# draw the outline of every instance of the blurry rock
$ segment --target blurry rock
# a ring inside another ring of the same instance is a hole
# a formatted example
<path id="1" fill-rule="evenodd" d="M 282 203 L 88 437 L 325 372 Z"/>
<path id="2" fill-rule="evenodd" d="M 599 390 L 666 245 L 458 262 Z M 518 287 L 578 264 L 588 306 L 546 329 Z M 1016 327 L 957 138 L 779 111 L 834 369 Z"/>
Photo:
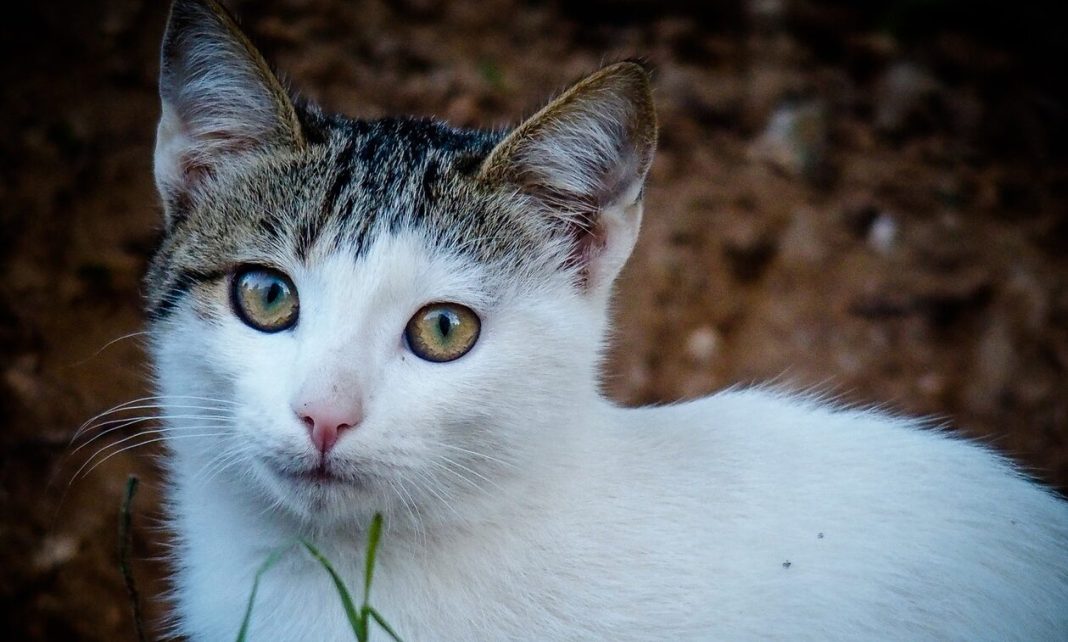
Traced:
<path id="1" fill-rule="evenodd" d="M 718 352 L 721 344 L 721 339 L 719 334 L 712 326 L 702 326 L 691 333 L 687 340 L 686 347 L 686 353 L 694 362 L 702 365 L 710 363 Z"/>
<path id="2" fill-rule="evenodd" d="M 825 168 L 828 143 L 828 129 L 826 107 L 819 101 L 796 103 L 791 101 L 779 107 L 773 114 L 763 133 L 751 148 L 752 156 L 792 175 L 812 179 L 819 177 Z"/>
<path id="3" fill-rule="evenodd" d="M 877 251 L 882 254 L 889 254 L 893 249 L 898 237 L 898 224 L 893 216 L 885 212 L 877 215 L 870 225 L 867 236 L 868 245 Z"/>
<path id="4" fill-rule="evenodd" d="M 60 566 L 74 558 L 78 551 L 79 541 L 72 535 L 58 534 L 45 537 L 33 558 L 33 566 L 41 571 L 48 571 Z"/>
<path id="5" fill-rule="evenodd" d="M 33 407 L 39 404 L 46 396 L 46 388 L 41 379 L 39 369 L 39 359 L 37 355 L 25 354 L 13 360 L 12 365 L 3 372 L 3 379 L 9 389 L 13 391 L 26 407 Z"/>
<path id="6" fill-rule="evenodd" d="M 917 379 L 917 387 L 921 393 L 930 397 L 941 397 L 946 391 L 946 378 L 937 372 L 928 372 Z"/>
<path id="7" fill-rule="evenodd" d="M 928 109 L 930 100 L 938 91 L 939 83 L 928 71 L 912 63 L 902 62 L 891 67 L 878 82 L 875 91 L 875 125 L 881 131 L 893 134 L 901 133 L 917 120 L 923 117 Z"/>

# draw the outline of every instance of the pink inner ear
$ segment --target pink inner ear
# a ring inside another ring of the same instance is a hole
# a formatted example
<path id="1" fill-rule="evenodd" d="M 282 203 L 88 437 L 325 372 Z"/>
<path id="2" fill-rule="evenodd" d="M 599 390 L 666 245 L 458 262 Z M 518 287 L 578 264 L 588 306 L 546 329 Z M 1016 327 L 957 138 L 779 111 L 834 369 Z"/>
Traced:
<path id="1" fill-rule="evenodd" d="M 190 186 L 198 184 L 207 176 L 211 174 L 211 167 L 200 158 L 191 154 L 186 154 L 181 157 L 181 162 L 180 171 L 186 185 Z"/>
<path id="2" fill-rule="evenodd" d="M 566 233 L 570 242 L 570 249 L 566 266 L 577 269 L 578 285 L 584 288 L 589 284 L 593 259 L 604 250 L 606 245 L 605 230 L 598 215 L 582 216 L 582 219 L 569 221 L 566 225 Z"/>
<path id="3" fill-rule="evenodd" d="M 192 188 L 200 184 L 209 176 L 213 174 L 212 158 L 218 161 L 218 155 L 232 155 L 245 153 L 253 151 L 263 144 L 258 141 L 223 130 L 205 130 L 196 133 L 196 147 L 184 151 L 179 158 L 179 167 L 184 185 L 188 188 Z"/>

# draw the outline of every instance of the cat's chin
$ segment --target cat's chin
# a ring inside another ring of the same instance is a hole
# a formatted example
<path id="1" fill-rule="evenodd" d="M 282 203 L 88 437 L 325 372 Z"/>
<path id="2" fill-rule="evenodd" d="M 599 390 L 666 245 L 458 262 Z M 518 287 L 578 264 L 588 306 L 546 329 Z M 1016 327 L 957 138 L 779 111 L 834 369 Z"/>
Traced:
<path id="1" fill-rule="evenodd" d="M 265 481 L 274 501 L 303 520 L 324 521 L 333 521 L 331 516 L 338 512 L 346 513 L 345 507 L 351 506 L 353 501 L 373 492 L 366 478 L 342 471 L 329 465 L 322 465 L 299 468 L 288 466 L 279 466 L 267 461 L 259 461 L 259 466 L 265 473 Z"/>
<path id="2" fill-rule="evenodd" d="M 263 462 L 263 466 L 277 483 L 288 489 L 301 493 L 316 492 L 324 489 L 349 490 L 359 490 L 367 488 L 368 480 L 362 476 L 354 474 L 350 471 L 343 471 L 328 462 L 322 462 L 317 465 L 301 467 L 285 466 L 279 466 L 269 462 Z"/>

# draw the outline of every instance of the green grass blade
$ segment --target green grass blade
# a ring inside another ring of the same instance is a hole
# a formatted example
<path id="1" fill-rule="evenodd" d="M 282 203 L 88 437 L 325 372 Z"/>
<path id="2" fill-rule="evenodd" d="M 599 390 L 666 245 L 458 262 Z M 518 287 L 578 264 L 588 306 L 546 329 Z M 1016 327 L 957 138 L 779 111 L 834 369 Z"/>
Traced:
<path id="1" fill-rule="evenodd" d="M 346 615 L 358 640 L 362 642 L 367 640 L 367 628 L 355 606 L 351 596 L 340 576 L 322 553 L 310 543 L 303 539 L 299 541 L 308 551 L 326 570 L 332 579 L 343 604 Z"/>
<path id="2" fill-rule="evenodd" d="M 397 642 L 403 642 L 399 636 L 377 611 L 369 605 L 365 607 L 367 611 L 376 622 Z"/>
<path id="3" fill-rule="evenodd" d="M 129 562 L 130 550 L 132 543 L 132 503 L 139 484 L 139 478 L 133 474 L 128 476 L 120 512 L 119 529 L 119 565 L 131 605 L 136 634 L 139 642 L 146 642 L 147 638 L 144 629 L 140 598 Z"/>
<path id="4" fill-rule="evenodd" d="M 368 543 L 365 566 L 364 606 L 368 605 L 371 585 L 373 577 L 377 547 L 379 542 L 382 525 L 382 517 L 380 513 L 376 513 L 373 518 L 369 531 L 368 538 Z"/>
<path id="5" fill-rule="evenodd" d="M 252 590 L 247 605 L 242 624 L 237 637 L 236 642 L 245 642 L 248 632 L 254 603 L 262 576 L 281 559 L 281 558 L 293 545 L 289 544 L 272 551 L 258 569 L 255 575 Z"/>

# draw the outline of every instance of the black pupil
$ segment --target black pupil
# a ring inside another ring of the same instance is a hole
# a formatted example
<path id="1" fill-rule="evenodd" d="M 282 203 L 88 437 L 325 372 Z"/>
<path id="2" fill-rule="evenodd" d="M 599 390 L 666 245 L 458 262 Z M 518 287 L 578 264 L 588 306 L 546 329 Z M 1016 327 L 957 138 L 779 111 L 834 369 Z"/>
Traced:
<path id="1" fill-rule="evenodd" d="M 453 326 L 452 321 L 447 313 L 441 312 L 438 317 L 438 322 L 439 330 L 443 338 L 447 338 Z"/>
<path id="2" fill-rule="evenodd" d="M 269 286 L 265 296 L 266 303 L 269 305 L 275 304 L 278 299 L 282 294 L 282 288 L 280 284 L 276 282 L 272 282 Z"/>

